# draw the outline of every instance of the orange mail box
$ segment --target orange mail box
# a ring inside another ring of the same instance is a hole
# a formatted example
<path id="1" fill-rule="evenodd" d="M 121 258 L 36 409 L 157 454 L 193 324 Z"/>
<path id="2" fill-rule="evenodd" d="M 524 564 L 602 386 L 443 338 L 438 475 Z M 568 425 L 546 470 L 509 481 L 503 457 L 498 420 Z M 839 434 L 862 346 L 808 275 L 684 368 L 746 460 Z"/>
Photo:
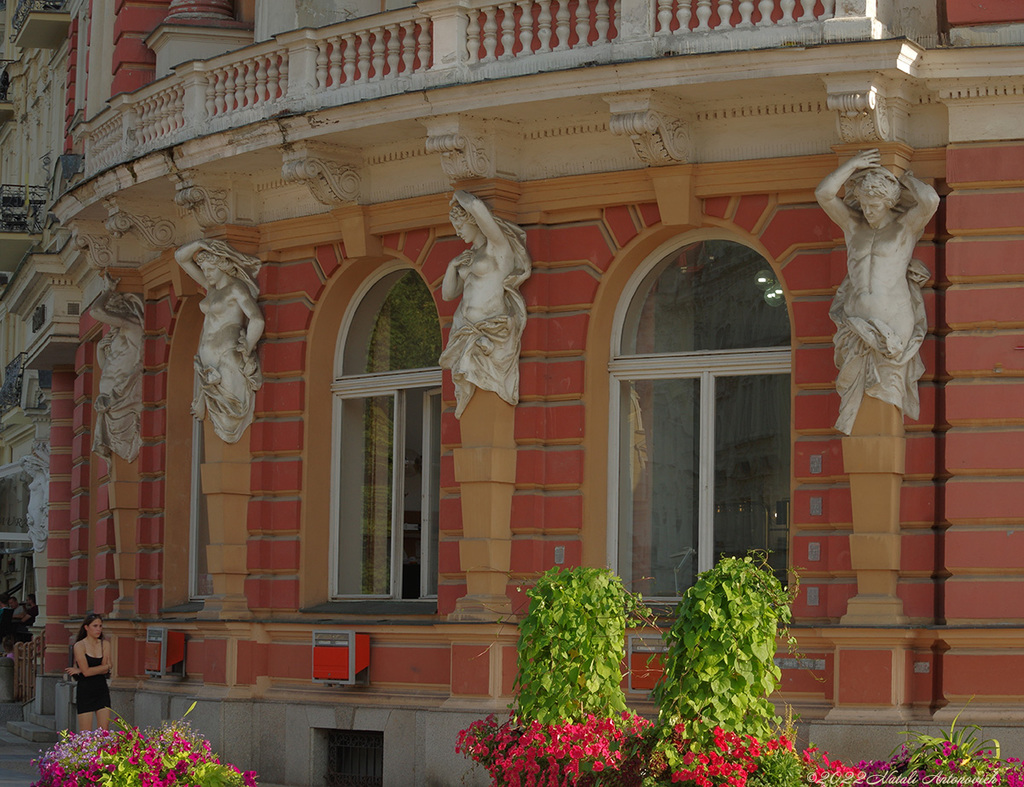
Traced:
<path id="1" fill-rule="evenodd" d="M 355 677 L 368 668 L 370 659 L 369 634 L 350 632 L 317 632 L 318 636 L 314 636 L 313 653 L 313 679 L 318 681 L 355 683 Z"/>
<path id="2" fill-rule="evenodd" d="M 147 633 L 145 653 L 145 672 L 161 674 L 183 661 L 185 653 L 185 636 L 184 632 L 152 630 Z"/>

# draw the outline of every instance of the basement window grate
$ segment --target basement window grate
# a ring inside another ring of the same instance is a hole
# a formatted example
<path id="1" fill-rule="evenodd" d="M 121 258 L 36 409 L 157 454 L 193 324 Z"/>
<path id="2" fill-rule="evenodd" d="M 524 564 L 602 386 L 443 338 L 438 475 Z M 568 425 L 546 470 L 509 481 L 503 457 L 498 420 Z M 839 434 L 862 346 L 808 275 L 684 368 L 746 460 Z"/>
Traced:
<path id="1" fill-rule="evenodd" d="M 329 730 L 327 738 L 327 771 L 325 777 L 326 787 L 383 787 L 383 757 L 384 751 L 383 732 L 371 731 Z"/>

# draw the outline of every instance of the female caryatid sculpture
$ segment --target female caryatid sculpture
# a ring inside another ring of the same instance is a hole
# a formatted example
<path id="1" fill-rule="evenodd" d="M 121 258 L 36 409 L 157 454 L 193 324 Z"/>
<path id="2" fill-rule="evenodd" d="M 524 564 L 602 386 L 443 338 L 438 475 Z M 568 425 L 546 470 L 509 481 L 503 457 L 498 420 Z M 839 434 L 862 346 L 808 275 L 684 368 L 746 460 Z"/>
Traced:
<path id="1" fill-rule="evenodd" d="M 450 219 L 459 237 L 472 246 L 450 262 L 442 282 L 442 295 L 446 301 L 462 296 L 454 315 L 448 343 L 439 360 L 440 366 L 451 370 L 456 394 L 456 417 L 461 417 L 476 388 L 493 391 L 510 404 L 517 405 L 519 394 L 518 364 L 522 335 L 526 321 L 526 304 L 518 289 L 531 274 L 531 261 L 525 244 L 526 234 L 521 228 L 494 215 L 480 199 L 464 191 L 456 191 L 451 202 Z"/>
<path id="2" fill-rule="evenodd" d="M 140 421 L 142 403 L 143 339 L 144 306 L 140 297 L 134 294 L 117 292 L 118 281 L 104 271 L 101 275 L 103 289 L 90 309 L 93 318 L 112 327 L 98 344 L 97 353 L 100 368 L 99 393 L 95 400 L 96 424 L 93 439 L 93 451 L 109 459 L 112 451 L 131 463 L 137 458 L 141 444 Z"/>
<path id="3" fill-rule="evenodd" d="M 49 445 L 42 445 L 21 459 L 22 470 L 29 476 L 29 497 L 27 509 L 27 517 L 28 533 L 35 552 L 39 553 L 45 550 L 48 537 L 48 514 L 50 467 L 49 463 L 50 453 Z"/>
<path id="4" fill-rule="evenodd" d="M 259 258 L 239 252 L 223 241 L 202 239 L 180 247 L 174 255 L 178 264 L 208 292 L 199 305 L 205 319 L 195 361 L 198 391 L 192 406 L 193 416 L 202 421 L 209 415 L 216 434 L 229 444 L 237 442 L 253 419 L 256 391 L 261 387 L 263 380 L 255 348 L 263 333 L 265 321 L 257 300 L 259 292 L 256 278 L 261 265 Z"/>
<path id="5" fill-rule="evenodd" d="M 835 428 L 850 435 L 864 394 L 894 405 L 911 418 L 919 417 L 918 381 L 925 370 L 919 354 L 927 329 L 921 286 L 930 276 L 928 269 L 911 255 L 940 201 L 934 189 L 913 177 L 909 170 L 899 179 L 881 166 L 879 150 L 869 150 L 856 155 L 823 179 L 816 191 L 816 199 L 832 220 L 843 230 L 847 248 L 847 274 L 836 294 L 829 315 L 838 327 L 834 339 L 840 409 Z M 838 190 L 845 184 L 845 200 L 838 199 Z"/>

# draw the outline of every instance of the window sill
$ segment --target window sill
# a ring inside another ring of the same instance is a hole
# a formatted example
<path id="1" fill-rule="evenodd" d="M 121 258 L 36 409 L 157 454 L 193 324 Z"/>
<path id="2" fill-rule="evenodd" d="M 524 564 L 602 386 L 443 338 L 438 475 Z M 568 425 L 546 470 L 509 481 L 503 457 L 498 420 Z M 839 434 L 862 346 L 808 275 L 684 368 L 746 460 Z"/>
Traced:
<path id="1" fill-rule="evenodd" d="M 328 614 L 333 615 L 337 614 L 379 616 L 383 615 L 398 616 L 433 616 L 437 614 L 437 602 L 435 598 L 425 600 L 345 600 L 328 602 L 300 610 L 302 614 L 323 615 Z"/>

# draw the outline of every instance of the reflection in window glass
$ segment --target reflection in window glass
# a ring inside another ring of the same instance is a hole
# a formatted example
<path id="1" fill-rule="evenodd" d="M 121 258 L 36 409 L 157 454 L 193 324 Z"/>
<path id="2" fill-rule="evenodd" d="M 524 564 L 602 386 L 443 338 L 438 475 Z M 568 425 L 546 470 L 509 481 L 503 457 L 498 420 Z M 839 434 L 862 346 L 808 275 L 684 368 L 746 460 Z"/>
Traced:
<path id="1" fill-rule="evenodd" d="M 628 586 L 646 595 L 676 596 L 692 583 L 697 564 L 698 526 L 699 401 L 699 381 L 694 379 L 638 381 L 623 385 L 621 458 L 619 572 Z"/>
<path id="2" fill-rule="evenodd" d="M 346 340 L 343 367 L 352 377 L 340 377 L 333 384 L 341 423 L 341 442 L 338 448 L 337 565 L 336 592 L 338 596 L 416 599 L 437 596 L 437 572 L 441 403 L 438 359 L 441 349 L 441 334 L 436 308 L 429 290 L 416 272 L 406 271 L 388 275 L 372 288 L 357 308 Z"/>
<path id="3" fill-rule="evenodd" d="M 790 328 L 782 292 L 767 261 L 751 249 L 730 241 L 712 240 L 691 244 L 667 255 L 644 277 L 626 312 L 621 339 L 622 352 L 610 365 L 618 384 L 619 423 L 617 568 L 628 586 L 652 598 L 677 597 L 722 555 L 745 555 L 750 549 L 770 549 L 770 563 L 784 580 L 787 563 L 790 481 Z"/>
<path id="4" fill-rule="evenodd" d="M 631 355 L 788 346 L 790 339 L 788 316 L 779 289 L 768 263 L 752 249 L 729 241 L 710 240 L 691 244 L 671 254 L 654 268 L 641 285 L 630 308 L 622 341 L 622 354 Z"/>

